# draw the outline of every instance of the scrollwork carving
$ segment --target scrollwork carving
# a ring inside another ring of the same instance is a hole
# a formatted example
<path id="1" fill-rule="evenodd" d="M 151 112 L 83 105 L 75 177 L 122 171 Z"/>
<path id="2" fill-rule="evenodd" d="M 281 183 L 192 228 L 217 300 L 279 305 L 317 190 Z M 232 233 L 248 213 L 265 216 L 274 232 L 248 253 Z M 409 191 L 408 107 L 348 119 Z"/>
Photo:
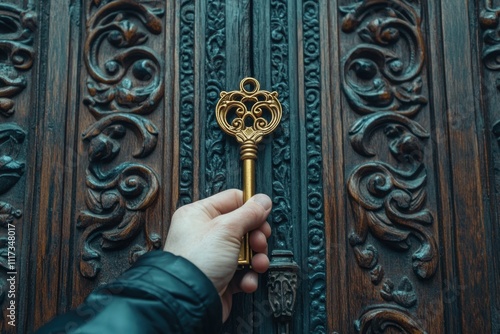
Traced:
<path id="1" fill-rule="evenodd" d="M 348 51 L 343 61 L 343 86 L 345 97 L 354 111 L 362 116 L 351 127 L 349 132 L 351 144 L 355 151 L 368 158 L 377 154 L 370 148 L 370 140 L 376 131 L 383 129 L 389 141 L 389 150 L 397 165 L 379 161 L 371 161 L 357 166 L 350 175 L 347 186 L 355 221 L 349 240 L 359 266 L 370 271 L 372 284 L 379 284 L 384 277 L 384 270 L 378 262 L 378 251 L 373 244 L 366 245 L 368 232 L 386 245 L 398 250 L 407 250 L 410 246 L 410 237 L 415 237 L 422 244 L 412 255 L 413 269 L 418 277 L 425 279 L 432 277 L 437 269 L 438 259 L 437 243 L 429 228 L 434 219 L 431 211 L 425 208 L 427 175 L 423 160 L 423 141 L 430 136 L 423 127 L 413 119 L 427 102 L 423 89 L 421 74 L 425 58 L 425 50 L 418 4 L 400 0 L 364 0 L 339 8 L 343 15 L 342 30 L 346 33 L 356 32 L 361 42 Z"/>
<path id="2" fill-rule="evenodd" d="M 480 14 L 479 21 L 484 31 L 483 34 L 483 39 L 484 45 L 483 47 L 482 58 L 485 65 L 489 70 L 496 71 L 500 71 L 500 8 L 493 8 L 491 1 L 484 0 L 484 7 Z M 498 78 L 496 83 L 499 90 L 500 88 L 500 78 Z"/>
<path id="3" fill-rule="evenodd" d="M 26 136 L 26 132 L 15 123 L 0 123 L 0 196 L 6 193 L 18 183 L 19 179 L 24 175 L 25 163 L 19 160 L 18 155 L 20 154 L 22 146 Z M 0 201 L 0 227 L 3 229 L 11 228 L 16 225 L 17 221 L 22 215 L 22 211 L 16 208 L 11 204 L 4 201 Z M 12 265 L 9 265 L 9 243 L 7 235 L 0 235 L 0 269 L 6 272 L 13 271 Z M 3 286 L 5 283 L 3 280 L 0 284 L 0 306 L 4 298 Z"/>
<path id="4" fill-rule="evenodd" d="M 4 194 L 15 185 L 24 173 L 25 164 L 16 159 L 20 152 L 20 146 L 23 142 L 26 136 L 26 132 L 15 123 L 2 123 L 0 126 L 0 194 Z"/>
<path id="5" fill-rule="evenodd" d="M 322 174 L 321 115 L 321 71 L 320 48 L 320 5 L 318 0 L 309 0 L 302 3 L 304 75 L 305 117 L 306 141 L 307 176 L 307 206 L 308 252 L 307 257 L 309 288 L 309 300 L 310 316 L 309 333 L 323 333 L 327 331 L 326 296 L 326 285 L 325 272 L 326 268 L 325 251 L 326 239 L 325 235 L 323 185 Z"/>
<path id="6" fill-rule="evenodd" d="M 88 35 L 85 42 L 84 59 L 90 77 L 87 82 L 88 91 L 90 95 L 85 98 L 84 102 L 95 117 L 99 118 L 109 114 L 119 112 L 141 114 L 148 114 L 156 108 L 163 95 L 164 84 L 159 56 L 155 50 L 147 46 L 148 34 L 161 34 L 161 25 L 160 16 L 164 13 L 160 10 L 153 9 L 132 0 L 111 1 L 105 5 L 100 6 L 88 21 L 87 26 Z M 107 48 L 111 48 L 113 52 L 101 52 Z"/>
<path id="7" fill-rule="evenodd" d="M 22 92 L 27 86 L 27 79 L 25 73 L 32 68 L 35 53 L 33 47 L 34 35 L 37 25 L 36 14 L 30 10 L 23 10 L 11 4 L 0 3 L 0 114 L 4 117 L 12 117 L 15 113 L 15 104 L 14 97 Z M 0 195 L 4 195 L 16 185 L 24 173 L 25 164 L 20 157 L 26 136 L 26 132 L 17 124 L 13 122 L 0 124 Z M 9 230 L 17 228 L 17 221 L 22 215 L 22 211 L 7 201 L 0 201 L 0 228 Z M 15 260 L 9 252 L 12 248 L 13 243 L 6 234 L 2 233 L 0 240 L 0 272 L 15 272 Z M 5 288 L 6 280 L 1 280 L 0 285 L 0 306 L 5 298 Z"/>
<path id="8" fill-rule="evenodd" d="M 25 89 L 27 82 L 26 78 L 22 73 L 28 70 L 32 67 L 34 57 L 33 40 L 33 34 L 36 28 L 37 24 L 36 14 L 31 11 L 24 11 L 12 5 L 8 4 L 0 3 L 0 114 L 6 117 L 12 116 L 15 113 L 13 97 Z"/>
<path id="9" fill-rule="evenodd" d="M 80 212 L 76 226 L 82 230 L 80 272 L 84 277 L 94 278 L 101 268 L 101 249 L 106 250 L 120 249 L 129 246 L 143 230 L 145 235 L 146 245 L 131 245 L 129 263 L 134 262 L 137 257 L 147 251 L 160 247 L 161 239 L 159 235 L 149 230 L 144 218 L 146 210 L 151 206 L 158 196 L 160 186 L 157 174 L 151 167 L 135 162 L 123 162 L 114 167 L 107 165 L 114 161 L 120 153 L 121 147 L 120 141 L 127 135 L 127 128 L 135 133 L 139 147 L 132 155 L 139 159 L 148 156 L 156 149 L 158 130 L 154 123 L 143 116 L 155 110 L 163 95 L 164 84 L 160 57 L 147 43 L 151 36 L 160 34 L 162 30 L 161 17 L 164 11 L 131 0 L 99 1 L 90 2 L 84 53 L 84 59 L 89 76 L 87 82 L 88 95 L 83 101 L 96 120 L 82 133 L 82 139 L 88 143 L 89 166 L 87 170 L 85 202 L 87 209 Z"/>
<path id="10" fill-rule="evenodd" d="M 180 46 L 179 53 L 180 63 L 179 67 L 180 81 L 180 118 L 179 123 L 180 141 L 179 192 L 178 206 L 192 202 L 193 198 L 193 180 L 194 176 L 193 167 L 194 163 L 193 152 L 194 121 L 195 109 L 194 103 L 195 99 L 194 91 L 195 77 L 194 63 L 195 23 L 195 5 L 193 0 L 182 0 L 180 7 Z"/>
<path id="11" fill-rule="evenodd" d="M 92 247 L 91 243 L 98 237 L 102 238 L 100 245 L 101 249 L 113 249 L 120 248 L 130 243 L 138 234 L 144 225 L 144 212 L 157 197 L 159 186 L 157 177 L 154 171 L 145 165 L 129 163 L 123 163 L 108 172 L 102 171 L 98 166 L 93 165 L 89 168 L 86 183 L 87 187 L 86 204 L 89 209 L 81 212 L 77 222 L 77 227 L 85 229 L 82 237 L 83 241 L 80 268 L 81 273 L 86 277 L 95 277 L 99 270 L 100 253 Z M 160 247 L 161 240 L 158 234 L 147 235 L 146 251 Z M 136 252 L 142 252 L 143 248 L 134 248 L 131 253 L 132 261 L 138 256 Z"/>
<path id="12" fill-rule="evenodd" d="M 225 85 L 226 44 L 225 11 L 226 6 L 224 0 L 207 0 L 206 21 L 206 59 L 205 63 L 207 84 L 206 82 L 206 109 L 207 117 L 205 139 L 206 161 L 206 180 L 205 195 L 209 196 L 221 191 L 226 187 L 226 158 L 224 152 L 225 143 L 226 143 L 223 133 L 220 129 L 216 119 L 214 111 L 221 91 Z"/>
<path id="13" fill-rule="evenodd" d="M 356 320 L 354 325 L 357 332 L 362 334 L 379 333 L 384 333 L 388 330 L 395 329 L 398 333 L 413 334 L 426 334 L 426 332 L 418 321 L 412 317 L 413 316 L 406 311 L 398 307 L 390 305 L 376 305 L 365 311 L 358 320 Z"/>
<path id="14" fill-rule="evenodd" d="M 274 133 L 274 138 L 272 148 L 273 160 L 272 158 L 273 170 L 273 200 L 272 219 L 274 230 L 275 249 L 291 249 L 292 245 L 293 226 L 291 222 L 291 215 L 292 211 L 290 202 L 291 198 L 290 133 L 290 112 L 289 75 L 288 47 L 289 49 L 288 22 L 287 16 L 288 10 L 288 2 L 283 0 L 272 0 L 270 5 L 271 35 L 271 78 L 272 90 L 277 91 L 282 105 L 283 111 L 282 118 L 279 126 Z"/>
<path id="15" fill-rule="evenodd" d="M 381 111 L 390 111 L 410 117 L 415 115 L 427 102 L 426 97 L 421 94 L 422 88 L 422 81 L 419 75 L 423 66 L 425 49 L 420 26 L 421 20 L 416 10 L 404 1 L 394 0 L 377 1 L 373 0 L 365 0 L 346 6 L 341 6 L 340 10 L 344 16 L 342 23 L 342 30 L 347 33 L 356 31 L 362 42 L 348 52 L 345 58 L 342 75 L 344 92 L 352 109 L 361 114 L 368 114 Z M 409 50 L 407 55 L 402 54 L 401 50 Z M 367 21 L 365 25 L 360 24 Z"/>
<path id="16" fill-rule="evenodd" d="M 365 243 L 369 230 L 377 239 L 385 242 L 385 244 L 399 250 L 407 250 L 410 246 L 409 236 L 416 237 L 422 244 L 412 256 L 414 273 L 421 278 L 429 278 L 436 272 L 438 260 L 438 253 L 436 241 L 427 228 L 433 221 L 433 217 L 430 211 L 424 208 L 426 195 L 425 188 L 426 172 L 422 162 L 423 153 L 420 141 L 403 126 L 395 125 L 388 125 L 385 130 L 386 134 L 392 139 L 389 146 L 392 154 L 399 161 L 407 164 L 407 170 L 398 169 L 386 163 L 380 162 L 365 163 L 354 170 L 348 180 L 348 190 L 355 219 L 354 231 L 349 238 L 351 245 L 356 249 Z M 367 268 L 373 268 L 377 262 L 368 252 L 369 259 L 360 251 L 356 250 L 358 265 Z"/>

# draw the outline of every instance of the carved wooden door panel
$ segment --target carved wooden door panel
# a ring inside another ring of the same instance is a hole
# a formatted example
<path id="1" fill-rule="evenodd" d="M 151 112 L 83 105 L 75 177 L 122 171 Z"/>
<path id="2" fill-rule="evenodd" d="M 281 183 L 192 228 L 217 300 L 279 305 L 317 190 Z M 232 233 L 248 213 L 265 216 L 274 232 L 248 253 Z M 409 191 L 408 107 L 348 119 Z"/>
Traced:
<path id="1" fill-rule="evenodd" d="M 4 0 L 0 2 L 0 296 L 2 307 L 1 333 L 30 333 L 56 314 L 77 306 L 93 288 L 116 277 L 145 252 L 162 247 L 174 208 L 241 184 L 239 145 L 220 130 L 214 112 L 221 91 L 236 90 L 242 77 L 256 77 L 264 90 L 277 91 L 284 111 L 280 126 L 258 151 L 256 191 L 272 195 L 274 205 L 269 220 L 273 229 L 270 245 L 271 268 L 255 294 L 235 296 L 233 313 L 222 333 L 500 333 L 500 299 L 496 284 L 500 278 L 499 242 L 500 70 L 499 4 L 494 1 L 348 0 L 75 0 L 67 1 Z"/>

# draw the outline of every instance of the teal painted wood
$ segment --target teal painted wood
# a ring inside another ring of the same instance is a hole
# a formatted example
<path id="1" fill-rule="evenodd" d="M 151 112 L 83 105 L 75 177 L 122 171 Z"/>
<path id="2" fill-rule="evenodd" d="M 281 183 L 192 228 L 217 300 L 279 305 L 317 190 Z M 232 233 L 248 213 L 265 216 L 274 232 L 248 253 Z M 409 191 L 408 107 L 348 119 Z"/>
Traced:
<path id="1" fill-rule="evenodd" d="M 302 100 L 305 115 L 304 126 L 305 132 L 304 136 L 305 144 L 302 149 L 302 156 L 306 155 L 306 165 L 301 169 L 305 172 L 307 197 L 302 199 L 302 203 L 306 203 L 303 214 L 307 228 L 307 242 L 303 247 L 304 256 L 307 260 L 307 289 L 308 295 L 307 302 L 309 313 L 308 325 L 302 330 L 317 334 L 327 333 L 326 280 L 326 253 L 328 246 L 325 233 L 323 183 L 322 133 L 321 107 L 321 88 L 322 76 L 325 72 L 322 68 L 320 56 L 321 47 L 320 24 L 321 1 L 311 0 L 300 3 L 302 16 L 303 46 L 302 44 L 303 62 L 299 66 L 303 66 L 303 102 Z"/>
<path id="2" fill-rule="evenodd" d="M 179 131 L 178 135 L 179 139 L 179 177 L 178 182 L 179 192 L 177 205 L 181 206 L 192 202 L 194 194 L 194 137 L 199 135 L 195 132 L 196 107 L 195 104 L 196 99 L 195 94 L 195 54 L 196 50 L 195 29 L 196 20 L 200 14 L 196 12 L 195 0 L 182 0 L 180 6 L 180 25 L 179 29 L 180 33 L 179 42 L 179 86 L 180 90 L 179 95 Z"/>
<path id="3" fill-rule="evenodd" d="M 220 129 L 215 117 L 215 107 L 218 100 L 220 92 L 227 89 L 226 82 L 226 50 L 227 46 L 226 33 L 226 2 L 223 0 L 207 0 L 205 9 L 205 50 L 203 50 L 205 60 L 204 65 L 205 76 L 204 78 L 205 96 L 204 116 L 200 119 L 203 125 L 204 123 L 203 142 L 205 153 L 204 159 L 201 165 L 201 173 L 205 173 L 202 186 L 204 198 L 226 189 L 227 170 L 226 157 L 225 153 L 227 140 L 225 135 Z"/>

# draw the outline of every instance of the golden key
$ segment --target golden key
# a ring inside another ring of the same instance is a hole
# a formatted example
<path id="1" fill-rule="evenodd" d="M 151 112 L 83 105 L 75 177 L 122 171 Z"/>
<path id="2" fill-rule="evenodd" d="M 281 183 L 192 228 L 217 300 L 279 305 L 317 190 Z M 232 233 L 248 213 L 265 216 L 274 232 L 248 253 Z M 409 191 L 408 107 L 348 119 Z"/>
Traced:
<path id="1" fill-rule="evenodd" d="M 244 202 L 250 199 L 255 193 L 255 161 L 257 158 L 257 144 L 262 140 L 264 136 L 275 130 L 281 120 L 282 114 L 282 107 L 278 99 L 278 93 L 260 90 L 260 84 L 255 78 L 247 77 L 240 82 L 240 91 L 234 91 L 228 92 L 222 91 L 216 107 L 216 118 L 219 125 L 224 132 L 235 137 L 240 146 L 240 157 L 243 162 L 243 197 Z M 238 264 L 240 268 L 250 265 L 252 254 L 250 247 L 248 233 L 243 238 L 238 260 Z"/>

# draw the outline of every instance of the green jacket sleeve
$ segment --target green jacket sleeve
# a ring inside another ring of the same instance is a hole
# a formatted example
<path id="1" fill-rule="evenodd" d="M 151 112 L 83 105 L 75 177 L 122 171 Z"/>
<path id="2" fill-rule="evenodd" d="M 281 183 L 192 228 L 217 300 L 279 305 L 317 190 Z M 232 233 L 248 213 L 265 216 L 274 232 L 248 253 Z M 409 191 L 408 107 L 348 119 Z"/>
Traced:
<path id="1" fill-rule="evenodd" d="M 87 297 L 84 303 L 71 312 L 57 317 L 37 331 L 37 334 L 56 333 L 72 333 L 76 334 L 91 333 L 109 334 L 126 333 L 132 334 L 147 333 L 219 333 L 222 325 L 222 307 L 219 295 L 212 283 L 197 267 L 187 260 L 167 252 L 155 251 L 141 256 L 135 264 L 115 281 L 98 288 Z"/>

